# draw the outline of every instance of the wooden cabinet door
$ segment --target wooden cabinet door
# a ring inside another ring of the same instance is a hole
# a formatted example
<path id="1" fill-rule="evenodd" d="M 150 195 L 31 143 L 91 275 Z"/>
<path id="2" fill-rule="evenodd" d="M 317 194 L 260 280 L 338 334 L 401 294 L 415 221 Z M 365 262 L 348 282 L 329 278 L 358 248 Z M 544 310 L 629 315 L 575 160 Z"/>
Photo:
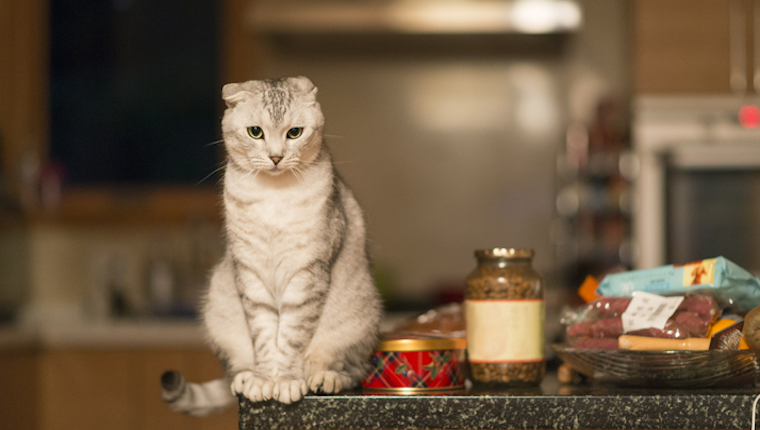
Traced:
<path id="1" fill-rule="evenodd" d="M 44 351 L 39 357 L 38 379 L 38 385 L 36 404 L 36 419 L 19 416 L 20 422 L 30 422 L 29 429 L 52 430 L 65 429 L 90 430 L 173 430 L 238 429 L 237 407 L 209 417 L 192 417 L 172 411 L 166 406 L 161 398 L 160 377 L 165 370 L 179 370 L 189 381 L 200 382 L 223 376 L 216 358 L 206 347 L 177 349 L 80 349 Z M 9 358 L 0 362 L 11 362 Z"/>
<path id="2" fill-rule="evenodd" d="M 38 358 L 36 352 L 30 349 L 8 350 L 0 350 L 0 428 L 4 429 L 25 430 L 34 430 L 38 428 L 39 405 L 38 400 L 39 392 L 37 366 Z"/>
<path id="3" fill-rule="evenodd" d="M 727 93 L 731 92 L 730 77 L 730 14 L 731 0 L 635 0 L 633 8 L 634 85 L 636 93 Z"/>
<path id="4" fill-rule="evenodd" d="M 39 423 L 40 429 L 49 430 L 92 429 L 129 430 L 139 428 L 138 414 L 140 399 L 134 387 L 137 364 L 132 353 L 124 350 L 56 350 L 43 353 L 40 359 L 40 396 L 38 400 L 40 409 Z"/>

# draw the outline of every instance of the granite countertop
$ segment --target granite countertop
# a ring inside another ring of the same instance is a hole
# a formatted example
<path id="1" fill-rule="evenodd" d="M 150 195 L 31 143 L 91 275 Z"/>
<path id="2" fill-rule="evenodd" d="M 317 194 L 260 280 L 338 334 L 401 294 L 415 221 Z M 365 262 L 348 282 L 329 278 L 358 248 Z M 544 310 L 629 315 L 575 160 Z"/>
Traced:
<path id="1" fill-rule="evenodd" d="M 540 387 L 491 391 L 474 388 L 458 395 L 416 395 L 412 396 L 366 395 L 357 390 L 344 395 L 326 396 L 307 395 L 301 402 L 291 405 L 283 405 L 276 402 L 253 403 L 244 398 L 240 403 L 240 429 L 448 429 L 751 429 L 753 402 L 760 392 L 757 387 L 682 390 L 623 387 L 599 383 L 587 383 L 575 385 L 560 385 L 555 372 L 550 372 Z"/>

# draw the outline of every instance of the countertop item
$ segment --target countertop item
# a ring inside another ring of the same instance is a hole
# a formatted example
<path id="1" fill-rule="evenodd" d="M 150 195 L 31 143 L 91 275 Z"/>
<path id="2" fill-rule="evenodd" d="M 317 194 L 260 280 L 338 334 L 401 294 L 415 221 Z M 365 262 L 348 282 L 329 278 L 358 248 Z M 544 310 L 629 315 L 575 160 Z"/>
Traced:
<path id="1" fill-rule="evenodd" d="M 372 369 L 362 382 L 362 386 L 365 391 L 381 394 L 414 394 L 452 392 L 464 390 L 466 367 L 465 353 L 466 339 L 440 336 L 411 336 L 400 334 L 385 334 L 381 339 L 371 359 Z"/>
<path id="2" fill-rule="evenodd" d="M 581 349 L 557 345 L 551 346 L 560 358 L 579 372 L 598 380 L 623 384 L 630 386 L 684 388 L 707 388 L 715 386 L 734 387 L 744 385 L 754 385 L 760 376 L 760 369 L 756 352 L 751 350 L 660 351 L 605 350 L 599 349 Z"/>
<path id="3" fill-rule="evenodd" d="M 342 395 L 326 396 L 307 395 L 302 401 L 288 406 L 272 401 L 254 404 L 245 399 L 240 401 L 240 429 L 345 429 L 577 429 L 751 429 L 753 402 L 760 390 L 756 387 L 690 390 L 627 388 L 595 383 L 586 385 L 560 385 L 555 372 L 550 372 L 539 387 L 505 389 L 500 391 L 479 391 L 472 389 L 458 395 L 425 395 L 407 396 L 365 395 L 357 391 Z"/>
<path id="4" fill-rule="evenodd" d="M 467 358 L 470 368 L 470 376 L 473 381 L 506 386 L 534 386 L 540 384 L 545 374 L 545 306 L 543 277 L 532 267 L 533 249 L 493 248 L 474 251 L 478 266 L 466 277 L 466 296 L 464 313 L 467 321 Z"/>

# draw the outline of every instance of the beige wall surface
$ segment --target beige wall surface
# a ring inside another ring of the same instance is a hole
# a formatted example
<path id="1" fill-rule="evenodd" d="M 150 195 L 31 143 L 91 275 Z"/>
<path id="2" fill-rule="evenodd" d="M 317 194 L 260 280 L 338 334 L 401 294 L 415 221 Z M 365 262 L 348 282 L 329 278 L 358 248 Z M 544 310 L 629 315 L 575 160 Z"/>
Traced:
<path id="1" fill-rule="evenodd" d="M 395 295 L 412 299 L 434 296 L 442 284 L 460 283 L 475 264 L 473 250 L 495 246 L 535 248 L 535 266 L 547 276 L 555 275 L 555 250 L 551 235 L 555 218 L 556 157 L 564 144 L 564 129 L 570 121 L 590 121 L 600 97 L 624 97 L 628 87 L 626 5 L 623 1 L 583 0 L 584 29 L 566 39 L 561 53 L 492 51 L 488 54 L 468 55 L 466 46 L 458 56 L 428 40 L 432 53 L 405 50 L 405 39 L 397 38 L 373 54 L 356 49 L 356 44 L 338 40 L 332 50 L 321 52 L 314 42 L 308 50 L 296 48 L 307 39 L 262 39 L 261 56 L 256 63 L 257 79 L 306 74 L 319 86 L 319 98 L 326 115 L 326 132 L 338 169 L 353 188 L 368 217 L 372 251 L 377 267 L 395 279 Z"/>

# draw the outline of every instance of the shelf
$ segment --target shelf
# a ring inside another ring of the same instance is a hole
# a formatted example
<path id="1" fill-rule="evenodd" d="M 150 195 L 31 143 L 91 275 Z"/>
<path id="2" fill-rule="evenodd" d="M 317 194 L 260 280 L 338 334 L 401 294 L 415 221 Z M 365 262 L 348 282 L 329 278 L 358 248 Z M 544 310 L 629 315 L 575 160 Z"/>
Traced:
<path id="1" fill-rule="evenodd" d="M 192 220 L 202 220 L 220 223 L 222 218 L 221 195 L 217 189 L 210 187 L 181 187 L 101 187 L 65 189 L 62 193 L 59 204 L 49 209 L 40 208 L 31 212 L 28 219 L 35 223 L 94 224 L 141 224 L 182 223 Z"/>

